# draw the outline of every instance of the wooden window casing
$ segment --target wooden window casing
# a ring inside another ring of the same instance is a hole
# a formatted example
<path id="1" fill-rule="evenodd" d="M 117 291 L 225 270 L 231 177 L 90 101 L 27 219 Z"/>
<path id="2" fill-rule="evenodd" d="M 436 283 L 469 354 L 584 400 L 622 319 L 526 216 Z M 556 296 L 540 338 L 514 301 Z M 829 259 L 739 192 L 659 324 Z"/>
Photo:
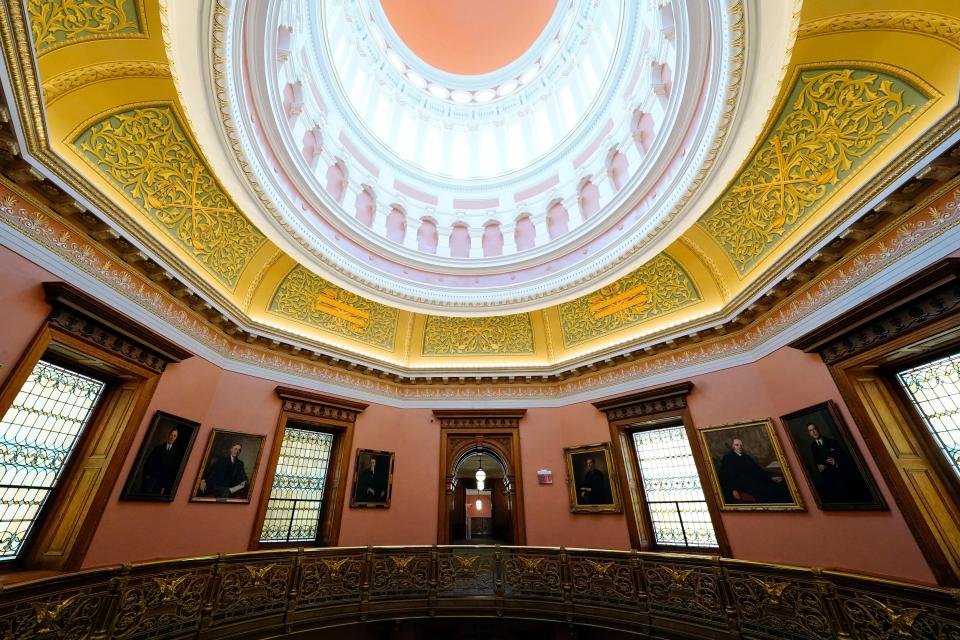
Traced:
<path id="1" fill-rule="evenodd" d="M 692 383 L 686 382 L 594 403 L 596 407 L 607 415 L 610 430 L 615 462 L 620 480 L 632 548 L 645 551 L 664 551 L 686 553 L 708 553 L 712 551 L 728 557 L 731 550 L 723 526 L 715 494 L 711 489 L 706 465 L 710 462 L 704 458 L 687 404 L 686 398 L 693 388 Z M 646 499 L 640 467 L 633 440 L 633 434 L 640 431 L 682 424 L 688 439 L 718 544 L 717 548 L 707 547 L 684 547 L 672 545 L 657 544 Z"/>
<path id="2" fill-rule="evenodd" d="M 338 544 L 341 519 L 346 492 L 350 489 L 350 479 L 347 475 L 352 447 L 354 425 L 357 417 L 368 405 L 354 401 L 278 386 L 275 393 L 281 398 L 282 407 L 275 433 L 266 476 L 249 545 L 250 550 L 311 546 L 310 542 L 299 541 L 261 542 L 261 536 L 274 482 L 285 431 L 287 426 L 333 434 L 334 439 L 328 465 L 316 537 L 312 544 L 318 546 L 334 546 Z"/>
<path id="3" fill-rule="evenodd" d="M 106 386 L 41 512 L 18 558 L 2 563 L 12 569 L 79 570 L 134 438 L 140 426 L 161 374 L 167 364 L 189 358 L 191 354 L 152 330 L 133 321 L 70 285 L 60 282 L 43 284 L 47 300 L 52 307 L 51 314 L 14 367 L 0 391 L 0 410 L 6 412 L 40 359 L 104 381 Z"/>
<path id="4" fill-rule="evenodd" d="M 960 586 L 960 481 L 932 438 L 932 434 L 896 377 L 897 373 L 960 350 L 960 258 L 944 260 L 916 274 L 791 344 L 795 348 L 818 353 L 827 365 L 887 485 L 939 584 Z"/>

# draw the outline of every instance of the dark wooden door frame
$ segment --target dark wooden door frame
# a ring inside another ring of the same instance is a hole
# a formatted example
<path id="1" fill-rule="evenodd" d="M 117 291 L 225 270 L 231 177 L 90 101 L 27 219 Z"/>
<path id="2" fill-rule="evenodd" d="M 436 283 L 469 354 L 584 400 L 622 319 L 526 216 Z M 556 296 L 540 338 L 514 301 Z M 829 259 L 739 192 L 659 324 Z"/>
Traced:
<path id="1" fill-rule="evenodd" d="M 506 466 L 506 479 L 512 488 L 511 512 L 513 545 L 526 545 L 519 430 L 519 421 L 526 414 L 526 409 L 480 409 L 476 410 L 434 410 L 434 416 L 440 423 L 440 460 L 437 544 L 449 544 L 453 500 L 455 465 L 465 451 L 480 447 L 494 450 Z"/>

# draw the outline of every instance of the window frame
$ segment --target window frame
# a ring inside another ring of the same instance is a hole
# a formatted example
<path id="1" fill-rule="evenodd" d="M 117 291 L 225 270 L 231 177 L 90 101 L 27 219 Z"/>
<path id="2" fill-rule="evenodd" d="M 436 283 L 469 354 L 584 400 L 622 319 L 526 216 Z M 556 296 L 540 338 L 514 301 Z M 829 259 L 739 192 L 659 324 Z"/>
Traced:
<path id="1" fill-rule="evenodd" d="M 357 415 L 368 406 L 363 403 L 277 386 L 276 391 L 282 404 L 274 436 L 256 516 L 249 543 L 249 550 L 296 548 L 307 546 L 337 546 L 345 498 L 350 482 L 349 469 L 354 427 Z M 285 433 L 287 425 L 296 428 L 328 433 L 334 436 L 324 487 L 324 497 L 317 529 L 317 535 L 314 541 L 264 542 L 260 540 Z"/>
<path id="2" fill-rule="evenodd" d="M 17 557 L 0 561 L 0 571 L 39 569 L 67 571 L 80 569 L 134 439 L 143 421 L 162 372 L 167 364 L 189 358 L 192 354 L 148 328 L 133 321 L 74 287 L 62 282 L 46 282 L 43 287 L 51 312 L 0 387 L 0 410 L 5 412 L 14 401 L 40 359 L 104 381 L 105 387 Z"/>
<path id="3" fill-rule="evenodd" d="M 913 401 L 897 379 L 897 373 L 960 350 L 960 258 L 948 257 L 918 272 L 791 343 L 791 347 L 819 355 L 828 368 L 872 458 L 939 585 L 960 587 L 960 480 L 943 455 Z"/>
<path id="4" fill-rule="evenodd" d="M 697 438 L 697 432 L 685 399 L 694 386 L 690 381 L 593 404 L 607 415 L 614 453 L 614 463 L 617 467 L 632 547 L 639 550 L 701 555 L 716 554 L 730 558 L 731 551 L 716 496 L 710 485 L 705 459 Z M 633 438 L 634 433 L 670 426 L 683 426 L 692 454 L 718 544 L 714 547 L 695 547 L 657 544 L 643 484 L 642 474 Z"/>

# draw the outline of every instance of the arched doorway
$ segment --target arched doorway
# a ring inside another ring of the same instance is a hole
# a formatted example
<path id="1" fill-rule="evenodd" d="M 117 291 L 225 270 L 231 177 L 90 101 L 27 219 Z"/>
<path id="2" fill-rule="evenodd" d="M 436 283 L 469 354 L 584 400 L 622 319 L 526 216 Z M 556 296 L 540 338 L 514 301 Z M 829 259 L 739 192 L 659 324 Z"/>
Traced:
<path id="1" fill-rule="evenodd" d="M 454 506 L 451 512 L 450 527 L 450 540 L 452 544 L 513 544 L 512 516 L 514 497 L 514 489 L 511 483 L 507 466 L 495 449 L 479 445 L 475 450 L 466 450 L 457 462 L 454 472 L 453 485 Z"/>
<path id="2" fill-rule="evenodd" d="M 441 444 L 440 497 L 438 524 L 438 544 L 525 544 L 518 427 L 525 410 L 436 410 L 433 415 L 440 420 Z M 482 489 L 478 487 L 476 473 L 483 466 L 485 481 Z"/>

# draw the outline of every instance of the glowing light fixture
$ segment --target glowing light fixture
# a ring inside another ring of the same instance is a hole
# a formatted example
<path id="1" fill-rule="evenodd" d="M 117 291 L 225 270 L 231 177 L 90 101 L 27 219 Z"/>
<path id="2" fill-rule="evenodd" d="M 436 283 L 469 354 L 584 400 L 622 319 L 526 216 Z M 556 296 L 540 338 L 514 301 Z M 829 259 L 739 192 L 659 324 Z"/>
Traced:
<path id="1" fill-rule="evenodd" d="M 478 483 L 484 482 L 486 478 L 486 474 L 482 468 L 482 450 L 480 450 L 478 456 L 479 454 L 479 459 L 478 464 L 479 468 L 476 472 L 475 477 Z"/>
<path id="2" fill-rule="evenodd" d="M 475 503 L 475 507 L 478 511 L 479 510 L 482 508 L 482 500 L 478 498 Z"/>

